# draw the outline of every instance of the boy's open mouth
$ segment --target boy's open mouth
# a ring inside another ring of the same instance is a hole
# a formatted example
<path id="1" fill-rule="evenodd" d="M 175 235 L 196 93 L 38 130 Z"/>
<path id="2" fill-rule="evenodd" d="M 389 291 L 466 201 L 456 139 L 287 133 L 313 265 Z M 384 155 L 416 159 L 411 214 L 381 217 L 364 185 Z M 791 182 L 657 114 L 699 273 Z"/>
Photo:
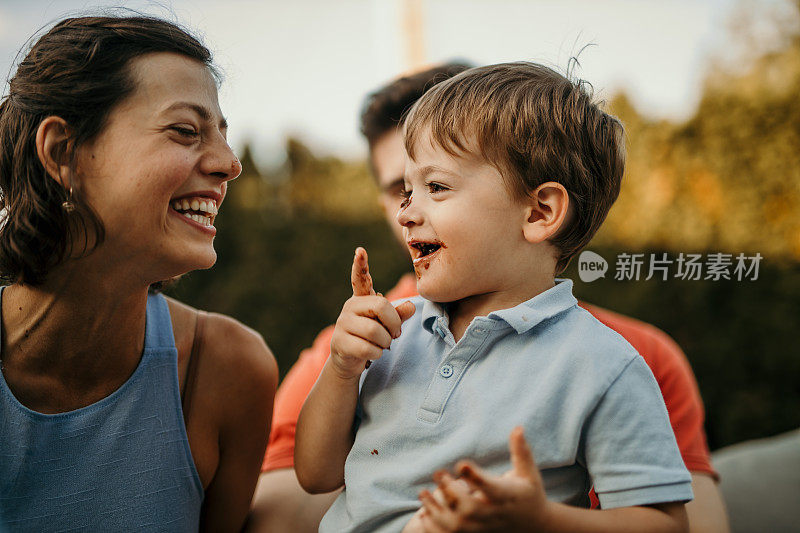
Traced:
<path id="1" fill-rule="evenodd" d="M 422 262 L 429 261 L 435 253 L 436 254 L 441 249 L 445 247 L 442 242 L 434 241 L 419 241 L 413 240 L 408 242 L 414 264 L 417 265 Z"/>

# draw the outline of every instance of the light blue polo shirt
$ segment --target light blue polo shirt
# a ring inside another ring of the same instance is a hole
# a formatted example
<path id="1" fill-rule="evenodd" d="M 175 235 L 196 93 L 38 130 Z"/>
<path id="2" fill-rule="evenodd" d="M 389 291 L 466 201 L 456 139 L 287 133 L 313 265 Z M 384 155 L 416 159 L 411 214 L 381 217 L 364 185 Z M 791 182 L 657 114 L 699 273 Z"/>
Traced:
<path id="1" fill-rule="evenodd" d="M 578 306 L 572 292 L 572 281 L 558 279 L 554 287 L 517 306 L 475 318 L 457 344 L 449 329 L 447 312 L 441 305 L 416 297 L 416 314 L 403 325 L 403 332 L 362 377 L 356 438 L 345 464 L 345 487 L 320 524 L 320 532 L 349 532 L 400 531 L 420 505 L 417 496 L 422 488 L 434 489 L 433 471 L 451 467 L 461 458 L 470 458 L 496 476 L 511 469 L 508 441 L 512 428 L 522 424 L 540 469 L 548 499 L 588 508 L 588 491 L 593 484 L 603 509 L 692 499 L 691 478 L 682 461 L 658 385 L 642 357 L 619 335 Z"/>

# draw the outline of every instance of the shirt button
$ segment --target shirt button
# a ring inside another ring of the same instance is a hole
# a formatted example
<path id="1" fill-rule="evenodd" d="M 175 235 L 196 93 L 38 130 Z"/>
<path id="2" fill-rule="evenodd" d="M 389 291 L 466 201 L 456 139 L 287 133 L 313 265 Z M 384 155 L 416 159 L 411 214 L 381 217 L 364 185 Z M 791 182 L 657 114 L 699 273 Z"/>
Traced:
<path id="1" fill-rule="evenodd" d="M 441 367 L 439 372 L 441 376 L 445 378 L 449 378 L 453 373 L 453 369 L 452 365 L 448 364 L 445 364 Z"/>

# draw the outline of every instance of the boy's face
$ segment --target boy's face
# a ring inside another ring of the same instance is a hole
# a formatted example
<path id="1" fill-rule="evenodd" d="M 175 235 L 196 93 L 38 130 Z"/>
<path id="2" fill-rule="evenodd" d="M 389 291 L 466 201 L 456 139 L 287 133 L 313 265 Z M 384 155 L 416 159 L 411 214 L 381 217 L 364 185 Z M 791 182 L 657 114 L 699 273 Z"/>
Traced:
<path id="1" fill-rule="evenodd" d="M 451 302 L 473 296 L 512 292 L 519 286 L 523 263 L 529 260 L 528 247 L 522 232 L 523 224 L 527 218 L 526 205 L 511 196 L 499 170 L 477 157 L 468 155 L 453 157 L 440 147 L 431 145 L 428 135 L 422 135 L 415 149 L 416 160 L 406 159 L 404 184 L 408 197 L 399 211 L 397 217 L 413 260 L 420 294 L 434 302 Z"/>

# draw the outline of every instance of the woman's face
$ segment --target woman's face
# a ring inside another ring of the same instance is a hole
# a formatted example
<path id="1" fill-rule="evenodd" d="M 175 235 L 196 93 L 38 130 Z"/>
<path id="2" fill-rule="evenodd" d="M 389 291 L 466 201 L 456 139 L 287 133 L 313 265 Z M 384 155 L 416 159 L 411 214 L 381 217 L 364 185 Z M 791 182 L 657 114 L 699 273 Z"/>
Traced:
<path id="1" fill-rule="evenodd" d="M 213 223 L 226 192 L 227 181 L 239 176 L 242 167 L 226 141 L 226 124 L 219 107 L 215 81 L 207 67 L 193 59 L 173 53 L 151 53 L 133 60 L 130 67 L 137 86 L 134 92 L 112 110 L 104 128 L 95 140 L 77 149 L 76 175 L 85 198 L 97 213 L 105 227 L 105 241 L 94 253 L 100 253 L 108 266 L 121 265 L 130 273 L 148 283 L 200 268 L 209 268 L 216 260 L 213 241 L 216 232 Z"/>

